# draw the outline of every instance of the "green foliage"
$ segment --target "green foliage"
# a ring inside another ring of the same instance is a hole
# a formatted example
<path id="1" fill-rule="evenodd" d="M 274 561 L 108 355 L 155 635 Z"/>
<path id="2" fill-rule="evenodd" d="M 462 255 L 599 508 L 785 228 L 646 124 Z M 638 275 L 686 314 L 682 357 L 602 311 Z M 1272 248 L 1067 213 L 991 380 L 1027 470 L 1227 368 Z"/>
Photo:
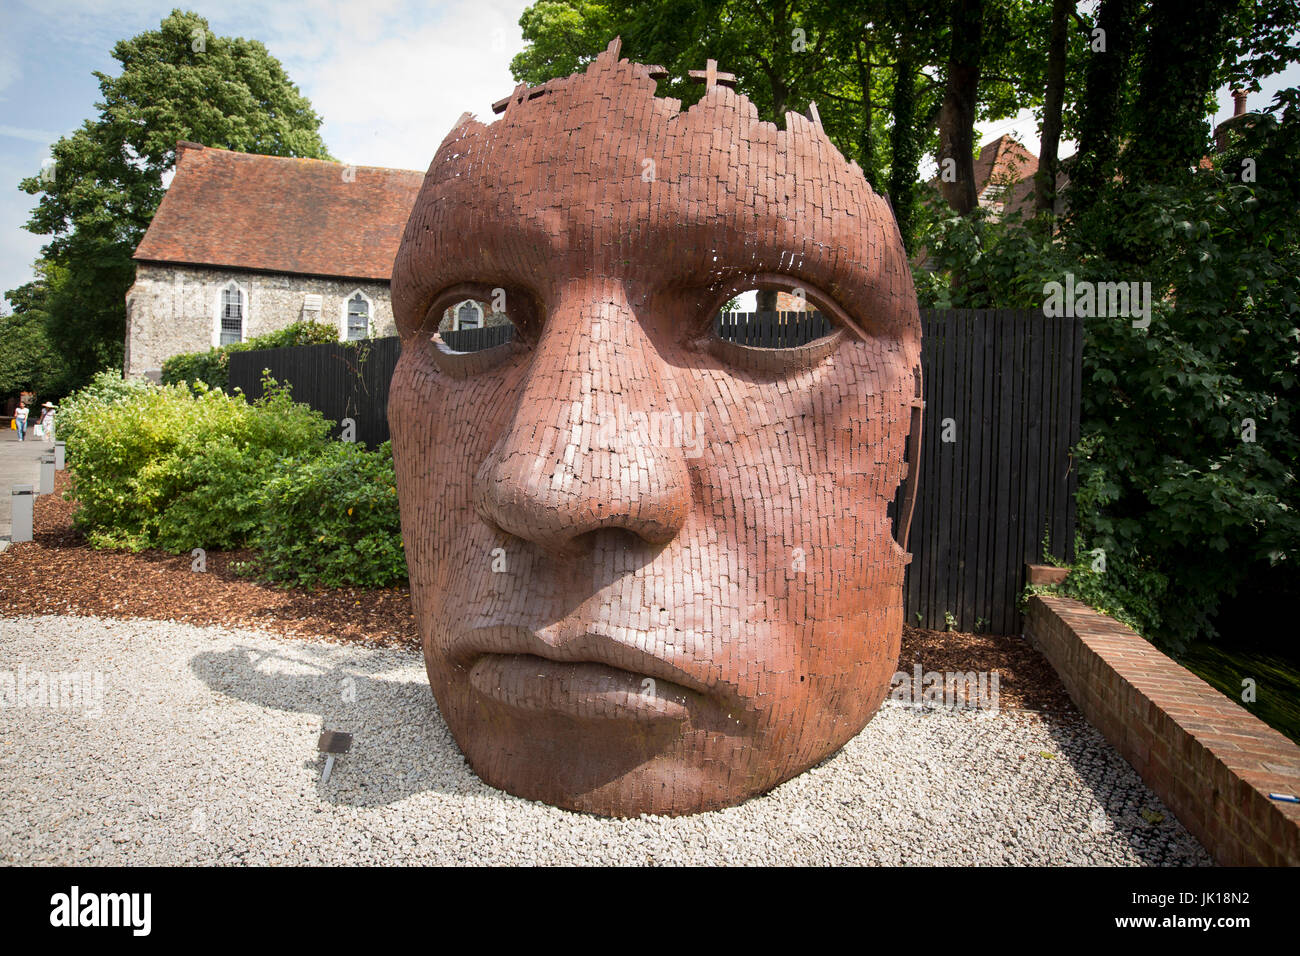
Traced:
<path id="1" fill-rule="evenodd" d="M 49 339 L 61 344 L 74 384 L 83 382 L 102 367 L 122 365 L 125 330 L 125 296 L 136 274 L 131 257 L 163 195 L 163 175 L 174 166 L 177 140 L 269 155 L 329 158 L 319 135 L 320 120 L 279 63 L 260 42 L 214 35 L 201 15 L 175 10 L 156 29 L 117 43 L 111 52 L 123 69 L 116 78 L 96 72 L 102 98 L 97 115 L 50 147 L 55 164 L 52 182 L 35 175 L 21 180 L 20 189 L 41 198 L 26 227 L 49 238 L 42 257 L 64 270 L 51 285 L 46 307 Z"/>
<path id="2" fill-rule="evenodd" d="M 1216 158 L 1214 168 L 1186 172 L 1183 178 L 1106 184 L 1092 205 L 1074 218 L 1057 244 L 1081 276 L 1152 284 L 1151 326 L 1142 330 L 1123 318 L 1092 318 L 1085 323 L 1083 441 L 1079 448 L 1078 522 L 1087 550 L 1104 550 L 1106 570 L 1076 569 L 1064 591 L 1113 614 L 1172 651 L 1240 625 L 1219 613 L 1230 597 L 1239 609 L 1280 586 L 1296 590 L 1300 557 L 1300 442 L 1295 420 L 1300 396 L 1300 222 L 1300 89 L 1280 92 L 1274 110 L 1243 126 L 1239 140 Z"/>
<path id="3" fill-rule="evenodd" d="M 59 399 L 66 385 L 68 373 L 61 353 L 50 340 L 42 316 L 29 313 L 18 313 L 10 315 L 0 315 L 0 342 L 4 343 L 0 351 L 0 395 L 14 395 L 26 388 L 43 398 Z"/>
<path id="4" fill-rule="evenodd" d="M 619 35 L 624 57 L 664 66 L 669 76 L 659 83 L 659 93 L 693 106 L 704 93 L 704 86 L 687 74 L 703 69 L 708 58 L 736 77 L 735 88 L 750 99 L 762 119 L 784 127 L 786 110 L 807 113 L 815 101 L 826 133 L 845 156 L 858 162 L 874 188 L 888 185 L 909 251 L 914 237 L 910 226 L 919 158 L 938 141 L 936 125 L 950 57 L 970 47 L 969 38 L 950 29 L 949 5 L 910 0 L 786 0 L 765 4 L 733 0 L 604 0 L 541 0 L 525 9 L 519 21 L 527 47 L 511 61 L 514 78 L 533 85 L 580 70 Z M 1020 109 L 1042 104 L 1044 54 L 1050 19 L 1035 0 L 1001 0 L 984 4 L 983 42 L 977 44 L 989 81 L 973 91 L 979 120 L 1013 117 Z M 1085 34 L 1072 35 L 1070 75 L 1082 68 Z"/>
<path id="5" fill-rule="evenodd" d="M 203 383 L 212 388 L 226 389 L 229 385 L 228 372 L 229 356 L 234 352 L 336 342 L 339 334 L 334 327 L 321 323 L 306 321 L 300 321 L 278 330 L 237 343 L 210 349 L 204 352 L 182 353 L 165 360 L 161 371 L 163 384 L 172 385 L 182 382 Z"/>
<path id="6" fill-rule="evenodd" d="M 912 268 L 920 306 L 931 308 L 1042 308 L 1044 283 L 1060 279 L 1066 270 L 1081 271 L 1062 244 L 1033 223 L 1024 223 L 1016 213 L 998 221 L 981 208 L 966 217 L 958 216 L 936 200 L 926 204 L 921 239 L 932 269 Z"/>
<path id="7" fill-rule="evenodd" d="M 282 462 L 261 489 L 257 505 L 263 520 L 252 541 L 258 556 L 238 569 L 242 572 L 289 585 L 384 587 L 404 582 L 407 572 L 402 542 L 391 447 L 387 442 L 372 452 L 350 442 L 333 442 L 311 459 Z"/>
<path id="8" fill-rule="evenodd" d="M 1079 474 L 1095 505 L 1086 512 L 1081 498 L 1081 526 L 1097 546 L 1144 555 L 1170 578 L 1156 635 L 1175 650 L 1194 637 L 1213 637 L 1219 626 L 1214 617 L 1223 598 L 1271 577 L 1269 569 L 1287 567 L 1294 582 L 1300 553 L 1300 437 L 1295 426 L 1300 389 L 1300 230 L 1294 211 L 1300 206 L 1300 89 L 1279 93 L 1278 116 L 1265 113 L 1211 169 L 1190 174 L 1180 183 L 1132 183 L 1105 196 L 1076 229 L 1092 248 L 1138 262 L 1158 295 L 1166 289 L 1169 296 L 1145 333 L 1111 321 L 1088 326 L 1084 400 L 1085 434 L 1095 438 Z M 1239 182 L 1246 157 L 1257 170 L 1257 182 Z"/>
<path id="9" fill-rule="evenodd" d="M 1026 586 L 1025 596 L 1033 594 L 1053 594 L 1074 598 L 1115 619 L 1144 635 L 1158 633 L 1161 621 L 1159 608 L 1167 586 L 1167 578 L 1152 566 L 1141 555 L 1132 553 L 1121 554 L 1086 550 L 1085 538 L 1080 533 L 1075 540 L 1075 560 L 1069 565 L 1053 556 L 1044 544 L 1044 560 L 1053 565 L 1071 568 L 1068 577 L 1060 584 Z"/>
<path id="10" fill-rule="evenodd" d="M 211 388 L 224 389 L 228 386 L 228 359 L 235 345 L 229 345 L 200 352 L 180 353 L 164 360 L 161 371 L 162 384 L 173 385 L 183 383 L 202 383 Z"/>
<path id="11" fill-rule="evenodd" d="M 588 2 L 584 0 L 541 0 L 524 10 L 519 21 L 523 37 L 529 45 L 511 60 L 511 72 L 516 80 L 536 85 L 554 77 L 565 76 L 583 69 L 605 48 L 614 34 L 610 12 L 605 4 Z"/>
<path id="12" fill-rule="evenodd" d="M 140 387 L 132 394 L 93 398 L 77 403 L 74 432 L 68 439 L 67 456 L 72 475 L 71 497 L 80 503 L 74 520 L 95 546 L 140 549 L 157 546 L 177 553 L 194 548 L 229 548 L 244 544 L 258 519 L 246 502 L 283 458 L 318 453 L 326 444 L 329 425 L 317 412 L 291 401 L 286 390 L 272 385 L 256 405 L 217 390 L 179 386 Z M 114 385 L 104 378 L 104 392 L 110 392 Z"/>
<path id="13" fill-rule="evenodd" d="M 57 437 L 65 442 L 69 450 L 79 444 L 82 420 L 101 414 L 108 409 L 134 400 L 142 394 L 153 390 L 157 387 L 145 378 L 125 379 L 120 371 L 111 369 L 96 374 L 90 382 L 64 399 L 60 404 L 57 419 Z"/>
<path id="14" fill-rule="evenodd" d="M 308 406 L 292 403 L 287 389 L 267 378 L 264 397 L 253 404 L 200 383 L 158 386 L 140 379 L 124 381 L 117 372 L 104 372 L 65 403 L 60 419 L 73 481 L 68 497 L 80 503 L 74 521 L 95 547 L 154 548 L 181 554 L 194 548 L 222 550 L 252 546 L 257 554 L 237 570 L 275 582 L 304 585 L 379 587 L 401 582 L 406 576 L 391 452 L 387 443 L 371 453 L 359 445 L 328 440 L 330 424 Z"/>

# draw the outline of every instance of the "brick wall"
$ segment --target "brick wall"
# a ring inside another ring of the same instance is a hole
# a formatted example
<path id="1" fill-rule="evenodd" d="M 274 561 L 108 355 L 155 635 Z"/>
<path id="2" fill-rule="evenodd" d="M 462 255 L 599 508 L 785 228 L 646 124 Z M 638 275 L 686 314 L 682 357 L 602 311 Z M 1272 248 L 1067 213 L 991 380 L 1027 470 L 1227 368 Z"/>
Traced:
<path id="1" fill-rule="evenodd" d="M 1300 865 L 1300 805 L 1270 800 L 1269 792 L 1300 793 L 1300 747 L 1160 652 L 1132 630 L 1072 599 L 1037 595 L 1031 599 L 1025 621 L 1025 636 L 1048 658 L 1083 714 L 1099 729 L 1221 865 Z"/>

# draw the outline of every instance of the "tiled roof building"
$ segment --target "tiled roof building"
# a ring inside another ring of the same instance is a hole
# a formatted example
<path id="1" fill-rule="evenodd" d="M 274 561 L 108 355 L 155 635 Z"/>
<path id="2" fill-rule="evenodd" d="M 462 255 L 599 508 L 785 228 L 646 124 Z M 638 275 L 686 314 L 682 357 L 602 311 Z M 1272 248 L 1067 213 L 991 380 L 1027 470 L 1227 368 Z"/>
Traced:
<path id="1" fill-rule="evenodd" d="M 391 266 L 424 175 L 415 171 L 343 165 L 321 160 L 259 156 L 180 142 L 175 175 L 136 253 L 137 277 L 127 296 L 126 373 L 156 375 L 166 357 L 242 340 L 306 319 L 337 325 L 341 340 L 395 333 L 389 297 Z"/>

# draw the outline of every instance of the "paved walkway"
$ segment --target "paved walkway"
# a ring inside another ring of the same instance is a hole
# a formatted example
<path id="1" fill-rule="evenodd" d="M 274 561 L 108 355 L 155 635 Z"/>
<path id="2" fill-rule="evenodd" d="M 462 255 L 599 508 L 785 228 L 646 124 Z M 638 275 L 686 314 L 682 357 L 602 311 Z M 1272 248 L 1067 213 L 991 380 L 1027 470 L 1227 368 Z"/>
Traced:
<path id="1" fill-rule="evenodd" d="M 19 443 L 16 431 L 6 428 L 0 431 L 0 549 L 7 545 L 11 530 L 10 510 L 11 504 L 10 488 L 15 484 L 28 483 L 36 490 L 39 486 L 40 456 L 53 453 L 53 443 L 37 440 L 29 431 L 27 440 Z"/>

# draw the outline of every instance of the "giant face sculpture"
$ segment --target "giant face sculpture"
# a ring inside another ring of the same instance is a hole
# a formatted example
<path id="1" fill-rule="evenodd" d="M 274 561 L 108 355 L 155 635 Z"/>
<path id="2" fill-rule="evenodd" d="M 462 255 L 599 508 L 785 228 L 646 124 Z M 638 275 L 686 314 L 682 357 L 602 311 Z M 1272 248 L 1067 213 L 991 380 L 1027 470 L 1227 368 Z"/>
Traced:
<path id="1" fill-rule="evenodd" d="M 514 95 L 493 125 L 462 118 L 433 159 L 395 262 L 392 291 L 404 349 L 391 385 L 389 412 L 412 593 L 431 685 L 456 741 L 484 781 L 520 796 L 600 814 L 685 813 L 735 804 L 816 764 L 860 731 L 885 697 L 899 649 L 907 501 L 895 517 L 889 508 L 906 473 L 904 447 L 919 432 L 919 320 L 910 273 L 890 210 L 812 121 L 789 113 L 785 132 L 759 120 L 749 101 L 714 81 L 694 108 L 656 96 L 652 69 L 618 59 L 617 41 L 584 72 Z M 717 337 L 711 320 L 729 297 L 752 287 L 802 294 L 834 322 L 833 334 L 796 348 L 750 348 Z M 434 332 L 445 309 L 468 298 L 502 302 L 517 330 L 513 342 L 476 352 L 452 352 Z"/>

